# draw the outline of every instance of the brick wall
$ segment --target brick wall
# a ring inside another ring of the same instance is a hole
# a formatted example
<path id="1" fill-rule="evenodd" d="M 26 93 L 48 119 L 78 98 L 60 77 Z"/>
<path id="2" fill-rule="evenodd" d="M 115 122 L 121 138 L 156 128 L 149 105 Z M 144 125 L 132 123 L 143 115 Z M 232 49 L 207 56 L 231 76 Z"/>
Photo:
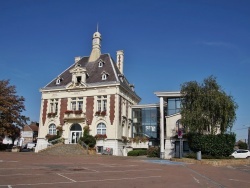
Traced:
<path id="1" fill-rule="evenodd" d="M 110 98 L 110 119 L 111 125 L 113 125 L 115 114 L 115 95 L 111 95 Z"/>
<path id="2" fill-rule="evenodd" d="M 60 125 L 63 125 L 64 123 L 64 114 L 67 109 L 67 105 L 68 99 L 67 98 L 63 98 L 62 100 L 61 98 L 61 106 L 60 110 L 61 108 L 59 116 L 60 120 Z"/>
<path id="3" fill-rule="evenodd" d="M 92 123 L 94 111 L 94 97 L 87 97 L 86 102 L 86 117 L 88 122 L 86 123 L 90 124 Z"/>
<path id="4" fill-rule="evenodd" d="M 43 108 L 42 117 L 43 127 L 44 125 L 46 120 L 47 114 L 47 110 L 48 100 L 46 99 L 44 100 L 43 101 Z"/>

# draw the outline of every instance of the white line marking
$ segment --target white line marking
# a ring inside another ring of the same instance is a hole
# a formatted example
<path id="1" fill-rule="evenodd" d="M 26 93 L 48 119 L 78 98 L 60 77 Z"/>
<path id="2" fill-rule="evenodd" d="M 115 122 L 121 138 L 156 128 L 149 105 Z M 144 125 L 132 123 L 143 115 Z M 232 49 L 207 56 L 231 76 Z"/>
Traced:
<path id="1" fill-rule="evenodd" d="M 12 186 L 10 185 L 8 185 L 8 188 L 12 188 Z"/>
<path id="2" fill-rule="evenodd" d="M 56 174 L 67 179 L 73 182 L 77 182 L 76 181 L 61 174 L 57 174 L 59 173 Z"/>
<path id="3" fill-rule="evenodd" d="M 228 180 L 240 182 L 249 183 L 250 185 L 250 182 L 245 181 L 241 180 L 234 179 L 230 179 Z"/>
<path id="4" fill-rule="evenodd" d="M 199 184 L 200 183 L 199 180 L 192 175 L 191 175 L 195 181 Z"/>
<path id="5" fill-rule="evenodd" d="M 95 171 L 81 172 L 73 172 L 59 173 L 62 174 L 74 174 L 89 173 L 113 173 L 111 172 L 118 173 L 133 172 L 137 172 L 144 171 L 142 172 L 147 171 L 160 171 L 163 169 L 145 169 L 141 170 L 124 170 L 110 171 Z"/>
<path id="6" fill-rule="evenodd" d="M 4 176 L 32 176 L 41 175 L 45 175 L 43 174 L 8 174 L 4 175 L 0 175 L 1 177 Z"/>
<path id="7" fill-rule="evenodd" d="M 19 162 L 17 161 L 6 161 L 0 160 L 0 162 L 6 162 L 4 163 L 9 162 Z"/>
<path id="8" fill-rule="evenodd" d="M 26 170 L 35 169 L 48 169 L 48 167 L 38 167 L 36 168 L 0 168 L 0 170 L 13 170 L 11 169 L 17 170 L 15 169 L 19 170 L 28 169 Z"/>
<path id="9" fill-rule="evenodd" d="M 89 182 L 96 182 L 109 181 L 113 181 L 128 180 L 133 180 L 140 179 L 155 178 L 160 178 L 163 176 L 149 176 L 145 177 L 141 177 L 127 178 L 123 178 L 111 179 L 107 179 L 95 180 L 91 180 L 77 181 L 82 183 Z"/>
<path id="10" fill-rule="evenodd" d="M 142 177 L 126 178 L 109 179 L 93 180 L 77 181 L 71 182 L 73 181 L 69 182 L 60 182 L 46 183 L 42 183 L 26 184 L 14 184 L 11 186 L 27 186 L 44 185 L 50 185 L 61 184 L 78 183 L 82 183 L 95 182 L 112 181 L 130 180 L 142 179 L 155 178 L 162 178 L 162 176 L 142 176 Z M 0 187 L 5 187 L 9 185 L 0 185 Z"/>

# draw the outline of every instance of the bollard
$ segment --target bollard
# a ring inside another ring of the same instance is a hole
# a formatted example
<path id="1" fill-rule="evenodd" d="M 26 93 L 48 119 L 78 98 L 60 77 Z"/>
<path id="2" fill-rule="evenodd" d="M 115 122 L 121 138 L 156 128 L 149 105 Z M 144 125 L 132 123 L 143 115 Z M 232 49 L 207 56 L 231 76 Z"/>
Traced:
<path id="1" fill-rule="evenodd" d="M 197 160 L 201 160 L 201 151 L 198 151 L 197 154 Z"/>

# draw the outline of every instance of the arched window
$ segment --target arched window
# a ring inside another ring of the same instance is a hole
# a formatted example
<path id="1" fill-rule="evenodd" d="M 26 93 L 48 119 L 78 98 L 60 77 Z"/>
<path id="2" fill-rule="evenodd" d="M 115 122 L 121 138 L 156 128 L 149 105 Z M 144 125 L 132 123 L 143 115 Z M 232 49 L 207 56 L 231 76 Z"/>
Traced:
<path id="1" fill-rule="evenodd" d="M 49 127 L 49 135 L 56 135 L 57 133 L 56 129 L 56 125 L 54 124 L 50 124 Z"/>
<path id="2" fill-rule="evenodd" d="M 97 126 L 97 134 L 105 135 L 106 133 L 106 125 L 103 123 L 99 123 Z"/>
<path id="3" fill-rule="evenodd" d="M 81 126 L 77 123 L 75 123 L 71 126 L 70 131 L 82 131 L 82 130 Z"/>

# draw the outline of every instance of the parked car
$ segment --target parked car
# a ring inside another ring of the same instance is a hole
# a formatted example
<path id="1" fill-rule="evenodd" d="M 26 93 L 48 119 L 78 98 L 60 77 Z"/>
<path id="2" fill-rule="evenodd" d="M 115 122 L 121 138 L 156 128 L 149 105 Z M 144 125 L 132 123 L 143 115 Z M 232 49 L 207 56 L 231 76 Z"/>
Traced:
<path id="1" fill-rule="evenodd" d="M 233 156 L 235 158 L 250 158 L 250 151 L 248 150 L 240 149 L 235 151 L 230 155 Z"/>

